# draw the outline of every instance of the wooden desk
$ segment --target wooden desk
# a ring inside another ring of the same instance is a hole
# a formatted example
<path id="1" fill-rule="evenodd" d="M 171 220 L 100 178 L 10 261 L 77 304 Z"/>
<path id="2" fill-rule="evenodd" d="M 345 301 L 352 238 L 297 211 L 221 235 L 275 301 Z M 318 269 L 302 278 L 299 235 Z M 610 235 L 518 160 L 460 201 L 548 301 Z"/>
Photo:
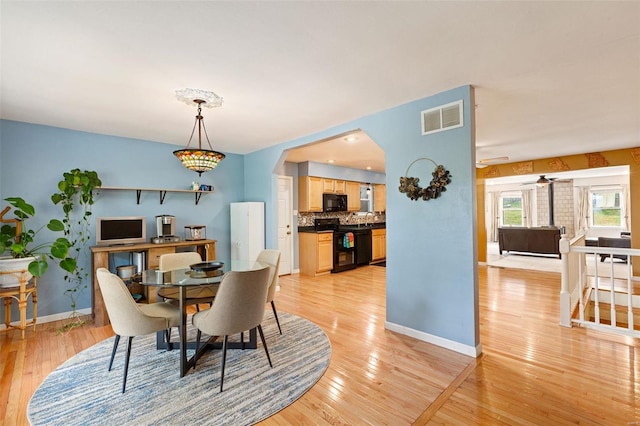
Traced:
<path id="1" fill-rule="evenodd" d="M 186 241 L 163 243 L 158 244 L 150 243 L 146 243 L 129 245 L 107 246 L 91 246 L 92 258 L 92 315 L 96 326 L 104 326 L 110 323 L 97 280 L 96 273 L 97 269 L 103 267 L 109 270 L 109 255 L 113 253 L 134 252 L 145 252 L 146 256 L 146 266 L 142 269 L 152 269 L 158 267 L 158 258 L 163 254 L 176 252 L 178 248 L 194 246 L 201 256 L 203 260 L 209 261 L 216 260 L 216 255 L 215 246 L 216 240 L 205 239 L 205 240 Z"/>

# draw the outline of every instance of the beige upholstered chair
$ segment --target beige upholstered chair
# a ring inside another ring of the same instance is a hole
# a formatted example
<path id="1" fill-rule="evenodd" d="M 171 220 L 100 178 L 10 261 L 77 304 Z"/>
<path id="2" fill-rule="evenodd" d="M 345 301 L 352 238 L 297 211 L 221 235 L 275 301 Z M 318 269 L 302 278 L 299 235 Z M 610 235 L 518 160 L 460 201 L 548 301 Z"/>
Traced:
<path id="1" fill-rule="evenodd" d="M 128 337 L 122 389 L 123 394 L 125 390 L 133 336 L 139 336 L 153 333 L 159 331 L 165 331 L 166 340 L 169 341 L 171 327 L 180 327 L 181 321 L 181 316 L 179 308 L 169 303 L 137 304 L 124 283 L 117 275 L 113 274 L 104 268 L 100 268 L 95 272 L 113 330 L 116 335 L 108 370 L 111 370 L 118 344 L 121 336 Z"/>
<path id="2" fill-rule="evenodd" d="M 187 268 L 191 265 L 202 262 L 201 255 L 197 252 L 179 252 L 166 254 L 159 256 L 159 270 L 165 272 Z M 216 289 L 211 286 L 200 286 L 196 287 L 191 287 L 187 289 L 187 305 L 196 305 L 196 309 L 199 310 L 198 304 L 203 303 L 211 305 L 212 301 L 215 296 Z M 169 288 L 160 288 L 156 294 L 160 297 L 175 301 L 179 299 L 179 289 L 174 287 Z"/>
<path id="3" fill-rule="evenodd" d="M 260 252 L 252 269 L 257 269 L 268 265 L 270 268 L 269 287 L 266 302 L 271 304 L 275 319 L 277 323 L 280 334 L 282 334 L 282 330 L 279 321 L 274 301 L 275 294 L 279 279 L 279 266 L 281 254 L 279 250 L 271 249 L 265 249 Z"/>
<path id="4" fill-rule="evenodd" d="M 270 267 L 246 271 L 233 271 L 225 273 L 211 308 L 194 314 L 192 321 L 197 330 L 197 352 L 199 347 L 202 332 L 212 336 L 209 340 L 214 340 L 219 336 L 223 336 L 222 359 L 221 369 L 220 392 L 222 392 L 227 348 L 228 336 L 257 327 L 270 366 L 272 366 L 261 324 L 264 315 L 266 298 L 268 290 Z"/>

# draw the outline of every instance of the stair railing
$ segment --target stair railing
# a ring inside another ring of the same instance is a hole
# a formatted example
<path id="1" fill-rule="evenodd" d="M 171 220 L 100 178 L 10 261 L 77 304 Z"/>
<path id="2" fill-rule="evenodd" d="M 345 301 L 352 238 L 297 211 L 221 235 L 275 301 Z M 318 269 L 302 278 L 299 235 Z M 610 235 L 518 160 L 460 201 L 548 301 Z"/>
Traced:
<path id="1" fill-rule="evenodd" d="M 633 308 L 640 308 L 640 295 L 633 295 L 633 273 L 631 265 L 632 257 L 640 256 L 640 249 L 585 246 L 585 239 L 583 234 L 569 240 L 566 235 L 562 235 L 559 245 L 562 261 L 562 270 L 560 300 L 560 325 L 570 327 L 574 324 L 586 327 L 614 332 L 618 334 L 640 337 L 640 331 L 635 331 Z M 615 277 L 614 257 L 626 256 L 626 265 L 624 277 Z M 624 321 L 618 321 L 617 314 L 621 310 L 626 311 L 626 327 L 618 326 Z M 587 255 L 593 255 L 589 261 L 593 263 L 593 274 L 588 274 Z M 600 311 L 602 304 L 609 304 L 608 320 L 602 316 L 607 312 Z M 609 263 L 601 263 L 599 260 L 602 255 L 609 259 Z M 592 307 L 594 315 L 586 315 Z M 608 267 L 609 274 L 600 273 Z"/>

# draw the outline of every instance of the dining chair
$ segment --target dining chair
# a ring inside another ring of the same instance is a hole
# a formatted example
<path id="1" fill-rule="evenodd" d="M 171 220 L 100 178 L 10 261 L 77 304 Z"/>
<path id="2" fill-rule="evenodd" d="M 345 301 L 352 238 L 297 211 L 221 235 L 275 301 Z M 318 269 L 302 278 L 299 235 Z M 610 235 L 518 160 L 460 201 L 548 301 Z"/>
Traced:
<path id="1" fill-rule="evenodd" d="M 170 303 L 162 302 L 147 304 L 137 304 L 121 278 L 104 268 L 99 268 L 96 272 L 98 282 L 115 337 L 114 344 L 109 364 L 108 371 L 111 371 L 114 358 L 121 336 L 128 337 L 123 378 L 122 393 L 125 393 L 129 362 L 133 337 L 149 334 L 163 330 L 168 343 L 170 339 L 170 329 L 177 326 L 180 332 L 181 316 L 179 308 Z"/>
<path id="2" fill-rule="evenodd" d="M 279 250 L 271 249 L 265 249 L 260 252 L 252 269 L 258 269 L 265 266 L 270 266 L 269 286 L 266 301 L 266 302 L 271 304 L 274 315 L 280 333 L 282 336 L 282 331 L 277 314 L 274 300 L 276 291 L 279 281 L 279 268 L 281 253 Z"/>
<path id="3" fill-rule="evenodd" d="M 233 271 L 225 273 L 211 308 L 197 313 L 192 318 L 192 323 L 197 328 L 196 345 L 196 354 L 199 350 L 202 332 L 211 336 L 207 343 L 212 342 L 223 335 L 220 389 L 222 393 L 227 350 L 228 336 L 257 327 L 270 368 L 272 365 L 263 331 L 261 325 L 265 309 L 265 301 L 268 293 L 270 267 L 245 271 Z"/>
<path id="4" fill-rule="evenodd" d="M 166 272 L 187 268 L 191 265 L 202 262 L 202 258 L 198 252 L 183 252 L 163 254 L 159 258 L 159 271 Z M 213 286 L 198 286 L 196 287 L 191 287 L 187 289 L 187 305 L 195 305 L 198 312 L 200 303 L 211 305 L 217 289 Z M 175 287 L 161 288 L 157 291 L 157 295 L 165 300 L 172 300 L 174 303 L 179 300 L 179 289 Z"/>

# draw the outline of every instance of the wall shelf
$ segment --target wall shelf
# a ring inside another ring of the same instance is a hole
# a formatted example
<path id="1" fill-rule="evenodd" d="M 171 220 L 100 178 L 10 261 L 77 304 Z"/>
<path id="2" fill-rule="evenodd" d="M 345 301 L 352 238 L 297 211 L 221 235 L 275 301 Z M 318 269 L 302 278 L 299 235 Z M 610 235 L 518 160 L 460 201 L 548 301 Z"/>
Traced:
<path id="1" fill-rule="evenodd" d="M 136 191 L 136 203 L 140 205 L 140 199 L 142 191 L 153 192 L 158 192 L 159 196 L 160 204 L 163 204 L 165 197 L 168 192 L 173 193 L 190 193 L 194 194 L 195 198 L 195 203 L 197 206 L 199 202 L 202 195 L 203 194 L 213 193 L 215 191 L 208 191 L 181 189 L 172 189 L 150 188 L 121 187 L 113 187 L 103 186 L 95 189 L 102 190 L 109 190 L 132 191 Z"/>

